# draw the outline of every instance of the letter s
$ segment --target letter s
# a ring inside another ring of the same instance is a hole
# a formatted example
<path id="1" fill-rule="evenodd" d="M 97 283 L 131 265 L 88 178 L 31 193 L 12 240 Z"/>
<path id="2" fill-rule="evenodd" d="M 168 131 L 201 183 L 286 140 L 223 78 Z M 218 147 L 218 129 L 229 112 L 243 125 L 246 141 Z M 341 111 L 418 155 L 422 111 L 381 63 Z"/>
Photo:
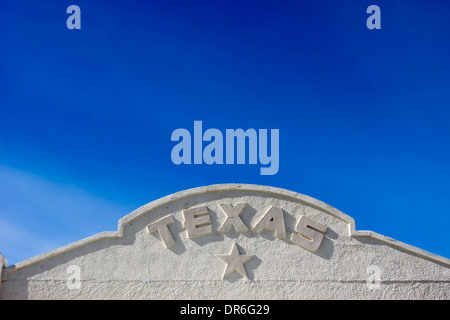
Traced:
<path id="1" fill-rule="evenodd" d="M 298 234 L 292 232 L 290 241 L 312 252 L 316 252 L 319 248 L 322 242 L 325 233 L 328 227 L 319 223 L 305 216 L 301 216 L 298 221 L 295 230 Z"/>

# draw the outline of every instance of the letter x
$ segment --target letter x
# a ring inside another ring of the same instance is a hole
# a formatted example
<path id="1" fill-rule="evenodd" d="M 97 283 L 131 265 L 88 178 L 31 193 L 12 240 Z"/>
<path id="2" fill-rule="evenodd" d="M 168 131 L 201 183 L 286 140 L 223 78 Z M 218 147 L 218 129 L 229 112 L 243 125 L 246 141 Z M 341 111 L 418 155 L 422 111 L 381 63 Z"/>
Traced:
<path id="1" fill-rule="evenodd" d="M 230 230 L 233 225 L 237 232 L 245 232 L 249 231 L 248 227 L 244 223 L 239 216 L 242 212 L 246 206 L 246 203 L 237 203 L 234 207 L 230 204 L 219 204 L 224 213 L 226 214 L 227 218 L 222 224 L 218 230 L 222 232 L 226 232 L 230 231 Z"/>

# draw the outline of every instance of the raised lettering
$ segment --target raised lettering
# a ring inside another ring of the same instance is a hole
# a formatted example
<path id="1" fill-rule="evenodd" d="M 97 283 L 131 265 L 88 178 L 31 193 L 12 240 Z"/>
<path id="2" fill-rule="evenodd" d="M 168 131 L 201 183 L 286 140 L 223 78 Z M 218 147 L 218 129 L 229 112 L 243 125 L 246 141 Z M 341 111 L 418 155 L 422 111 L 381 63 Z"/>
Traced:
<path id="1" fill-rule="evenodd" d="M 186 230 L 188 239 L 190 239 L 206 235 L 212 233 L 212 226 L 210 225 L 211 221 L 208 208 L 205 206 L 184 210 L 183 209 L 184 221 L 184 226 Z"/>
<path id="2" fill-rule="evenodd" d="M 286 231 L 283 213 L 282 209 L 277 207 L 271 207 L 267 213 L 259 220 L 253 228 L 253 231 L 260 233 L 264 230 L 269 230 L 274 232 L 276 237 L 282 238 L 286 238 Z"/>
<path id="3" fill-rule="evenodd" d="M 317 222 L 306 216 L 301 216 L 298 221 L 295 227 L 295 231 L 299 234 L 293 233 L 292 232 L 290 241 L 312 252 L 316 252 L 319 248 L 322 242 L 324 236 L 323 234 L 327 231 L 327 226 Z"/>
<path id="4" fill-rule="evenodd" d="M 219 231 L 226 232 L 230 231 L 233 226 L 237 232 L 244 232 L 249 231 L 248 227 L 244 223 L 239 216 L 242 212 L 246 206 L 246 203 L 237 203 L 234 207 L 230 204 L 220 204 L 221 208 L 227 217 L 226 219 L 219 228 Z"/>
<path id="5" fill-rule="evenodd" d="M 172 223 L 175 222 L 173 215 L 168 215 L 148 225 L 147 228 L 148 232 L 151 233 L 158 231 L 160 237 L 166 248 L 168 248 L 174 245 L 175 241 L 172 236 L 167 226 L 167 225 Z"/>

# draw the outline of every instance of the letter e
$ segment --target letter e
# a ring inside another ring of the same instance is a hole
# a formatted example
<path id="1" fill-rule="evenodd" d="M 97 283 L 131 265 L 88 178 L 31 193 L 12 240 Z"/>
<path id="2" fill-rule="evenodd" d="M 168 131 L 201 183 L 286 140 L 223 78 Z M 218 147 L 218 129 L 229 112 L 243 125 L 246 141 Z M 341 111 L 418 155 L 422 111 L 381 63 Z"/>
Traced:
<path id="1" fill-rule="evenodd" d="M 212 233 L 212 229 L 210 217 L 208 208 L 205 206 L 201 206 L 203 207 L 194 208 L 183 210 L 184 220 L 184 226 L 186 230 L 187 234 L 187 238 L 191 239 L 194 238 L 210 234 Z"/>

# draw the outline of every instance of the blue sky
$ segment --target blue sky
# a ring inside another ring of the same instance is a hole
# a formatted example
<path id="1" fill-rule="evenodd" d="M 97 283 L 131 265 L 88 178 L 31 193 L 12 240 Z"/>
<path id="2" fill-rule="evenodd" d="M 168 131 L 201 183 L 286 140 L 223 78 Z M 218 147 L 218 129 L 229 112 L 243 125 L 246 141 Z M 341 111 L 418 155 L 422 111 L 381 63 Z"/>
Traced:
<path id="1" fill-rule="evenodd" d="M 118 219 L 140 206 L 169 194 L 189 188 L 220 183 L 245 183 L 275 186 L 312 196 L 355 218 L 357 229 L 374 231 L 440 255 L 450 257 L 448 228 L 450 207 L 450 80 L 449 3 L 441 1 L 338 1 L 78 1 L 9 1 L 1 4 L 0 16 L 0 250 L 12 264 L 102 231 L 116 230 Z M 193 130 L 194 120 L 202 120 L 204 129 L 280 129 L 280 167 L 277 175 L 263 176 L 259 174 L 260 165 L 174 165 L 171 160 L 171 133 L 178 128 Z M 68 30 L 66 9 L 71 3 L 81 7 L 81 30 Z M 381 30 L 368 30 L 366 9 L 371 3 L 381 7 Z"/>

